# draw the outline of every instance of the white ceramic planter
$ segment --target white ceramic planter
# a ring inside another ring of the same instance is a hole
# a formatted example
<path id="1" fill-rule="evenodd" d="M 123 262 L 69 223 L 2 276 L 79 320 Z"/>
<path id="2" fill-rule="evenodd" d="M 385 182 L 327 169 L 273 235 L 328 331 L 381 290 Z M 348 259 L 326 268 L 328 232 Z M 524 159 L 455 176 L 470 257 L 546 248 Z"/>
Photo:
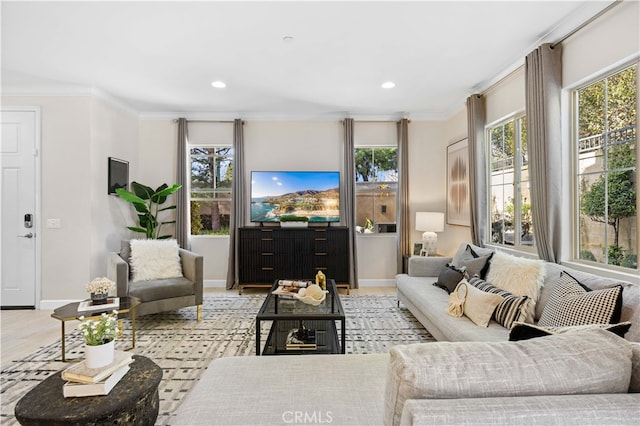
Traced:
<path id="1" fill-rule="evenodd" d="M 113 362 L 114 357 L 115 343 L 115 339 L 110 342 L 102 345 L 95 346 L 85 345 L 85 363 L 88 368 L 99 368 L 107 365 Z"/>
<path id="2" fill-rule="evenodd" d="M 280 226 L 283 227 L 307 227 L 308 223 L 309 222 L 298 222 L 295 221 L 291 222 L 280 222 Z"/>

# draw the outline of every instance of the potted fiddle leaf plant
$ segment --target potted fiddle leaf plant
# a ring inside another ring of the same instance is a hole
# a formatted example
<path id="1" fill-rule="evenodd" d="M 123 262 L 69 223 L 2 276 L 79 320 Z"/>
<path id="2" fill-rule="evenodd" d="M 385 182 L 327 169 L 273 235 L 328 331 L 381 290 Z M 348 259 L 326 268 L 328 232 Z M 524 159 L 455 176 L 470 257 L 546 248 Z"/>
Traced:
<path id="1" fill-rule="evenodd" d="M 168 196 L 174 193 L 180 189 L 183 185 L 177 184 L 170 186 L 163 184 L 154 190 L 150 187 L 134 181 L 131 185 L 133 192 L 128 191 L 123 188 L 116 189 L 116 194 L 122 199 L 132 204 L 136 211 L 138 216 L 139 226 L 131 226 L 127 227 L 129 230 L 145 234 L 147 239 L 163 239 L 170 238 L 172 235 L 160 235 L 161 226 L 166 224 L 175 223 L 175 220 L 169 221 L 159 221 L 158 214 L 164 211 L 176 209 L 176 205 L 161 207 L 166 201 Z"/>

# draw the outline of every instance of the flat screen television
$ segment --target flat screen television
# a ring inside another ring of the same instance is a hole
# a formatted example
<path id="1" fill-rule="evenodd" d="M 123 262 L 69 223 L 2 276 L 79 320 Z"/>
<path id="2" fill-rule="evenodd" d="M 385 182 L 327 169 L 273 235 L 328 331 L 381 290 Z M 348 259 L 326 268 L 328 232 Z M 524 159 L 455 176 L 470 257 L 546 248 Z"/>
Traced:
<path id="1" fill-rule="evenodd" d="M 340 173 L 336 171 L 251 171 L 251 222 L 279 222 L 281 216 L 291 215 L 308 217 L 309 222 L 340 222 Z"/>
<path id="2" fill-rule="evenodd" d="M 121 188 L 128 189 L 129 175 L 129 164 L 127 161 L 118 159 L 113 157 L 108 157 L 108 194 L 115 194 L 117 188 Z"/>

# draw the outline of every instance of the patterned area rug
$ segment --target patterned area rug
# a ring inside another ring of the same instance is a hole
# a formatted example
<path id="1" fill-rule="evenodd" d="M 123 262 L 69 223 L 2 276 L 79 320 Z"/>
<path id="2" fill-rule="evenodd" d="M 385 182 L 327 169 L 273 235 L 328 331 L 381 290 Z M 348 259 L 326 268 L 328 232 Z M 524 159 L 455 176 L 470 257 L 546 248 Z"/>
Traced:
<path id="1" fill-rule="evenodd" d="M 150 358 L 163 369 L 163 379 L 159 386 L 160 410 L 156 425 L 166 425 L 171 423 L 171 417 L 185 396 L 213 359 L 230 356 L 255 356 L 255 317 L 264 299 L 264 295 L 239 295 L 222 293 L 205 296 L 202 321 L 196 322 L 196 308 L 187 308 L 176 311 L 146 316 L 137 319 L 136 348 L 131 352 Z M 346 353 L 356 354 L 387 352 L 393 345 L 433 341 L 433 338 L 405 307 L 397 307 L 395 296 L 346 295 L 341 297 L 346 316 Z M 45 378 L 69 365 L 60 361 L 60 341 L 41 348 L 27 357 L 4 368 L 0 374 L 1 396 L 1 408 L 0 423 L 5 426 L 18 424 L 13 415 L 15 404 L 30 389 Z M 68 359 L 83 358 L 83 340 L 78 330 L 68 334 L 66 339 Z M 125 336 L 117 341 L 116 348 L 124 350 L 130 346 L 129 324 L 125 321 Z M 261 331 L 261 336 L 266 336 L 270 325 L 267 321 Z"/>

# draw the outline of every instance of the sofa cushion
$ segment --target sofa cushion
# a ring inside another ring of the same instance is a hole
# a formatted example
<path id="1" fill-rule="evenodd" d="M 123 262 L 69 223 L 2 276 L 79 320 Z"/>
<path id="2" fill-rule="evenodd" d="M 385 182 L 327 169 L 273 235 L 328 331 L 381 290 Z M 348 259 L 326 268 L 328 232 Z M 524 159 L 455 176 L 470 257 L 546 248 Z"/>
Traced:
<path id="1" fill-rule="evenodd" d="M 463 314 L 473 321 L 477 325 L 483 327 L 487 327 L 498 304 L 502 301 L 502 297 L 496 294 L 485 292 L 471 285 L 467 281 L 463 281 L 467 286 L 467 295 L 463 307 Z"/>
<path id="2" fill-rule="evenodd" d="M 528 323 L 516 322 L 511 330 L 509 338 L 510 341 L 514 341 L 525 340 L 533 338 L 585 330 L 592 329 L 603 329 L 611 332 L 623 338 L 631 326 L 631 322 L 626 322 L 615 324 L 591 324 L 574 326 L 560 327 L 544 327 Z"/>
<path id="3" fill-rule="evenodd" d="M 177 277 L 173 278 L 134 282 L 129 283 L 129 295 L 139 298 L 142 303 L 185 296 L 190 296 L 195 294 L 195 284 L 185 277 Z"/>
<path id="4" fill-rule="evenodd" d="M 467 277 L 472 277 L 477 275 L 483 278 L 486 274 L 487 269 L 489 266 L 489 261 L 493 254 L 492 250 L 487 253 L 487 249 L 483 249 L 482 254 L 480 254 L 473 249 L 470 245 L 466 245 L 465 249 L 457 252 L 451 262 L 456 268 L 460 269 L 465 268 Z"/>
<path id="5" fill-rule="evenodd" d="M 433 285 L 440 288 L 444 290 L 449 294 L 455 289 L 457 285 L 464 277 L 464 272 L 466 268 L 459 269 L 454 266 L 448 263 L 441 271 L 438 277 L 438 279 Z"/>
<path id="6" fill-rule="evenodd" d="M 518 296 L 494 286 L 478 277 L 474 277 L 468 281 L 473 286 L 483 291 L 495 294 L 501 296 L 502 300 L 496 308 L 493 316 L 495 320 L 507 329 L 511 329 L 514 321 L 524 321 L 527 317 L 526 309 L 528 298 L 527 296 Z"/>
<path id="7" fill-rule="evenodd" d="M 409 399 L 421 399 L 476 398 L 510 396 L 584 394 L 603 393 L 624 393 L 628 391 L 632 367 L 632 350 L 629 342 L 605 330 L 589 330 L 516 342 L 438 342 L 395 346 L 390 351 L 390 360 L 385 391 L 384 423 L 388 425 L 399 425 L 405 401 Z"/>
<path id="8" fill-rule="evenodd" d="M 527 296 L 529 300 L 526 307 L 527 315 L 527 322 L 533 322 L 535 311 L 535 305 L 539 297 L 540 290 L 544 283 L 545 269 L 545 262 L 537 259 L 529 259 L 518 257 L 502 252 L 496 252 L 492 258 L 486 278 L 487 281 L 497 287 L 519 296 Z"/>
<path id="9" fill-rule="evenodd" d="M 558 282 L 555 286 L 553 291 L 542 312 L 538 325 L 546 327 L 558 327 L 588 324 L 613 323 L 619 323 L 622 303 L 622 287 L 618 286 L 592 291 L 566 272 L 562 272 Z"/>
<path id="10" fill-rule="evenodd" d="M 131 247 L 131 263 L 133 275 L 133 281 L 143 281 L 179 277 L 183 277 L 179 252 L 179 248 L 176 240 L 134 240 L 130 241 Z"/>

